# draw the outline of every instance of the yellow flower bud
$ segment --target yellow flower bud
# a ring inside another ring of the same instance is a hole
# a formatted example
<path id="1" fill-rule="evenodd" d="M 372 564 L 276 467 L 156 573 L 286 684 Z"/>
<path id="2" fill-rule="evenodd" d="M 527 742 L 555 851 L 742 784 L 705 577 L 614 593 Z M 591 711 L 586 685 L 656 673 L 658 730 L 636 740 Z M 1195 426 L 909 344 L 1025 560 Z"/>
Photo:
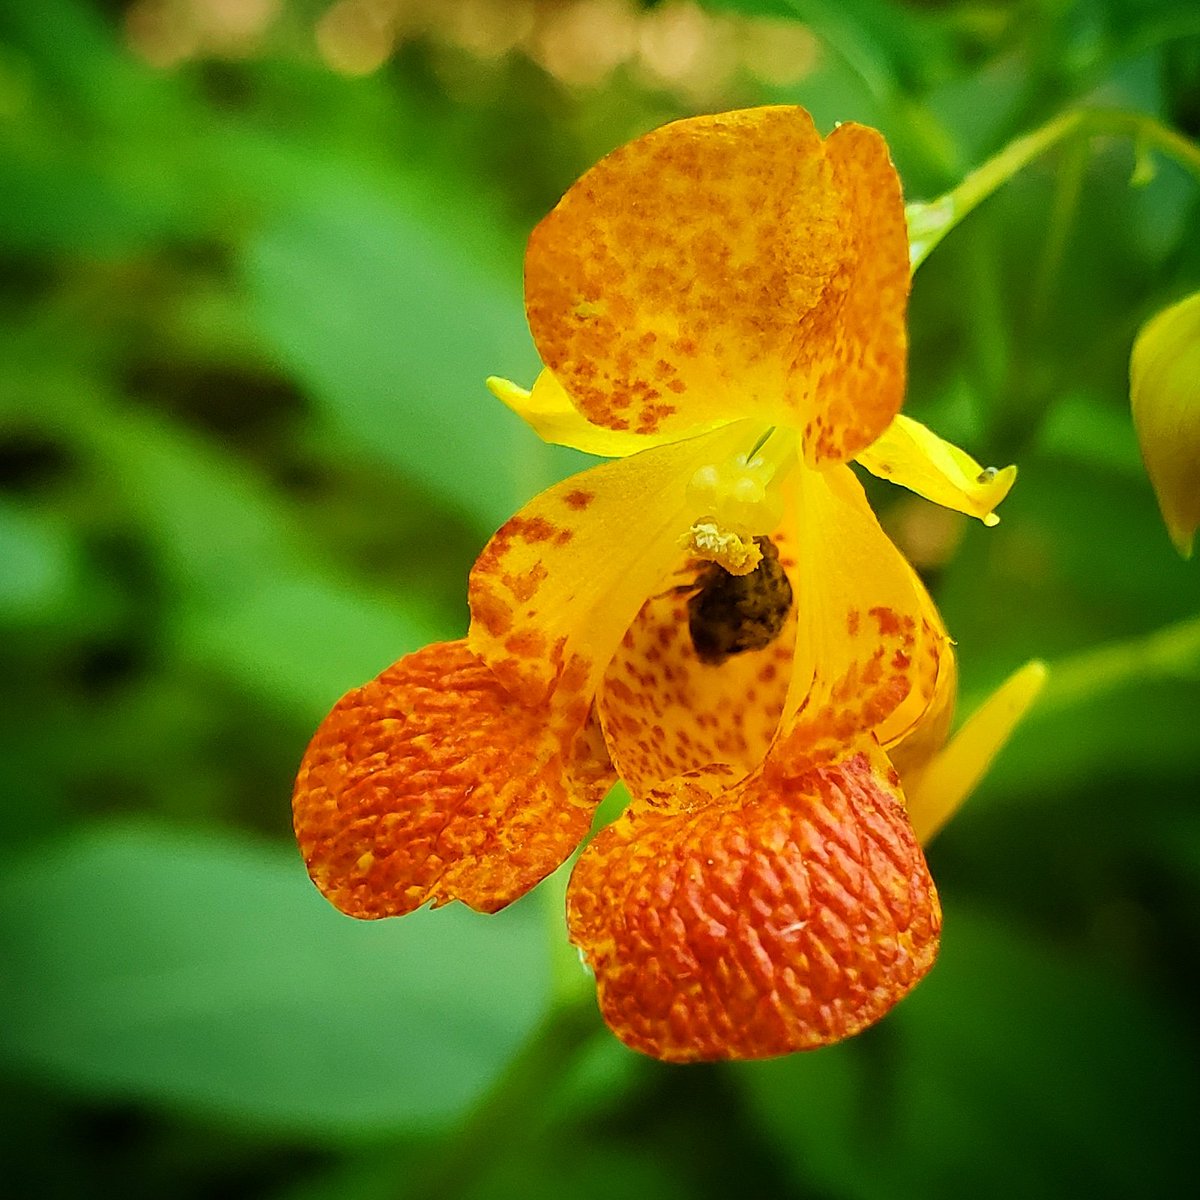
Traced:
<path id="1" fill-rule="evenodd" d="M 1138 333 L 1131 359 L 1131 397 L 1133 417 L 1141 452 L 1169 533 L 1180 554 L 1189 559 L 1196 530 L 1200 523 L 1200 293 L 1196 293 L 1157 314 Z"/>

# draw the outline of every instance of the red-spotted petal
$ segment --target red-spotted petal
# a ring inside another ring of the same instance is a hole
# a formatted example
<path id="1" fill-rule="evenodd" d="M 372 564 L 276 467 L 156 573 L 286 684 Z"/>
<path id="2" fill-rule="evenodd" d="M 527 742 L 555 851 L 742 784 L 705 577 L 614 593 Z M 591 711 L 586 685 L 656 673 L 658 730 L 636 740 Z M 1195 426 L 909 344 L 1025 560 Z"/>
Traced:
<path id="1" fill-rule="evenodd" d="M 687 487 L 698 468 L 750 450 L 757 434 L 750 422 L 738 422 L 685 441 L 656 447 L 573 476 L 536 497 L 494 535 L 473 567 L 469 584 L 471 649 L 496 673 L 506 688 L 528 705 L 551 701 L 556 709 L 586 711 L 613 652 L 645 600 L 660 586 L 677 561 L 679 543 L 696 517 Z"/>
<path id="2" fill-rule="evenodd" d="M 481 911 L 496 911 L 516 899 L 564 861 L 589 829 L 594 809 L 615 778 L 595 729 L 552 725 L 546 710 L 521 707 L 461 641 L 432 645 L 402 659 L 365 686 L 346 694 L 322 723 L 306 753 L 296 783 L 293 804 L 296 835 L 313 880 L 330 901 L 350 916 L 372 918 L 404 914 L 431 900 L 438 904 L 456 898 Z"/>
<path id="3" fill-rule="evenodd" d="M 795 731 L 795 746 L 805 745 L 811 766 L 838 759 L 865 732 L 887 745 L 896 743 L 922 720 L 933 699 L 942 659 L 950 644 L 936 611 L 912 569 L 880 527 L 856 478 L 848 468 L 839 466 L 820 472 L 801 470 L 795 477 L 798 486 L 787 494 L 794 508 L 787 518 L 796 538 L 795 592 L 799 616 L 791 688 L 782 726 Z"/>
<path id="4" fill-rule="evenodd" d="M 700 661 L 689 626 L 689 607 L 701 600 L 707 571 L 723 575 L 719 568 L 693 563 L 677 572 L 666 588 L 646 601 L 612 658 L 597 699 L 597 708 L 614 763 L 632 795 L 639 796 L 673 776 L 720 763 L 730 768 L 719 784 L 724 787 L 759 768 L 776 734 L 789 684 L 795 643 L 796 610 L 789 593 L 780 601 L 778 628 L 769 644 L 735 653 L 719 662 Z M 791 573 L 796 567 L 783 532 L 777 530 L 773 536 L 781 569 Z M 754 615 L 761 626 L 761 606 Z"/>
<path id="5" fill-rule="evenodd" d="M 957 664 L 953 645 L 946 636 L 941 616 L 924 586 L 914 572 L 914 580 L 924 602 L 925 626 L 936 631 L 945 639 L 938 657 L 936 682 L 928 708 L 918 721 L 897 738 L 888 739 L 886 729 L 881 730 L 880 742 L 900 776 L 911 810 L 912 796 L 911 782 L 939 752 L 947 740 L 953 721 L 957 696 Z"/>
<path id="6" fill-rule="evenodd" d="M 910 282 L 907 228 L 900 182 L 880 133 L 849 122 L 834 129 L 824 144 L 839 202 L 838 223 L 840 238 L 837 267 L 821 301 L 804 323 L 796 369 L 806 376 L 810 386 L 800 405 L 805 454 L 811 465 L 849 460 L 884 432 L 902 405 L 906 383 L 907 359 L 906 313 Z"/>
<path id="7" fill-rule="evenodd" d="M 902 805 L 895 775 L 876 752 L 865 750 L 835 765 L 798 773 L 778 751 L 763 771 L 714 801 L 708 788 L 684 779 L 656 806 L 636 803 L 594 840 L 577 863 L 567 896 L 570 934 L 595 972 L 602 1015 L 616 1034 L 633 1048 L 668 1061 L 768 1057 L 824 1045 L 855 1034 L 884 1015 L 927 971 L 935 959 L 941 920 L 936 891 Z"/>
<path id="8" fill-rule="evenodd" d="M 693 118 L 665 126 L 615 151 L 584 175 L 530 236 L 525 275 L 527 315 L 539 352 L 580 412 L 597 425 L 634 434 L 687 434 L 713 421 L 750 417 L 803 429 L 809 463 L 850 458 L 882 432 L 901 405 L 905 382 L 908 245 L 900 185 L 881 136 L 858 125 L 841 126 L 823 143 L 804 109 L 778 106 Z"/>

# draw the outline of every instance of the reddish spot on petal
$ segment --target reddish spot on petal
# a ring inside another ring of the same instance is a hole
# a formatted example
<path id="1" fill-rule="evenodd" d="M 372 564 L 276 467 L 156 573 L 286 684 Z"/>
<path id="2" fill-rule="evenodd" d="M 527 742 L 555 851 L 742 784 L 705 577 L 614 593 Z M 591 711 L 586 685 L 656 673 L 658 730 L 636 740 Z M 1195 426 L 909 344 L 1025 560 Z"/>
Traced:
<path id="1" fill-rule="evenodd" d="M 545 635 L 535 629 L 526 628 L 508 638 L 505 642 L 505 649 L 515 656 L 527 658 L 539 658 L 544 656 L 546 649 L 546 640 Z"/>
<path id="2" fill-rule="evenodd" d="M 472 599 L 472 612 L 474 619 L 478 620 L 493 638 L 503 636 L 512 626 L 512 612 L 510 606 L 494 593 L 477 588 Z"/>
<path id="3" fill-rule="evenodd" d="M 880 635 L 886 637 L 895 636 L 900 633 L 901 627 L 900 618 L 894 610 L 884 607 L 875 607 L 869 610 L 869 614 L 876 620 Z"/>
<path id="4" fill-rule="evenodd" d="M 556 531 L 556 527 L 548 520 L 540 516 L 522 520 L 514 531 L 527 542 L 534 543 L 548 540 Z"/>
<path id="5" fill-rule="evenodd" d="M 519 575 L 502 575 L 502 581 L 518 602 L 526 603 L 536 594 L 541 584 L 548 575 L 548 571 L 544 564 L 537 563 L 527 571 Z"/>

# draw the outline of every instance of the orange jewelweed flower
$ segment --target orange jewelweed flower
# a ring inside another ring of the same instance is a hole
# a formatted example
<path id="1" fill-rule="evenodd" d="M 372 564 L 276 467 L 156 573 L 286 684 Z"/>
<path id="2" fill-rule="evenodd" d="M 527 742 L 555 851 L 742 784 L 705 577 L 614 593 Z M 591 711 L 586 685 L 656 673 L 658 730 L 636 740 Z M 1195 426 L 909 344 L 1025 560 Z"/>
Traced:
<path id="1" fill-rule="evenodd" d="M 834 1042 L 875 1022 L 925 974 L 935 958 L 942 917 L 916 831 L 929 835 L 956 807 L 1037 691 L 1040 667 L 1021 672 L 943 751 L 956 686 L 952 645 L 922 583 L 878 526 L 847 459 L 989 522 L 1015 471 L 991 472 L 898 413 L 904 392 L 909 258 L 901 187 L 880 134 L 845 124 L 823 140 L 801 108 L 772 107 L 678 121 L 618 149 L 581 178 L 531 235 L 526 260 L 526 313 L 546 368 L 530 393 L 499 379 L 491 387 L 545 438 L 614 459 L 546 490 L 495 533 L 470 573 L 468 638 L 418 650 L 341 700 L 316 733 L 296 781 L 296 832 L 314 882 L 346 914 L 374 919 L 456 899 L 485 912 L 503 908 L 560 865 L 588 834 L 596 806 L 619 775 L 633 799 L 581 854 L 568 887 L 568 932 L 594 971 L 604 1019 L 629 1046 L 666 1060 L 767 1057 Z"/>

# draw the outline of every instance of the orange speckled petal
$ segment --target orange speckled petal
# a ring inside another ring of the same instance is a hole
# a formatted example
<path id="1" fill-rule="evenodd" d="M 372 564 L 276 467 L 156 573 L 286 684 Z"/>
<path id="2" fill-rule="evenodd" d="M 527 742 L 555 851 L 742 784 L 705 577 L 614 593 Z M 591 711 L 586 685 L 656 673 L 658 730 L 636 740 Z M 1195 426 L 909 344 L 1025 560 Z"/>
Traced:
<path id="1" fill-rule="evenodd" d="M 585 175 L 531 234 L 526 260 L 526 303 L 530 326 L 544 361 L 588 420 L 611 429 L 647 434 L 689 432 L 716 421 L 749 416 L 803 428 L 809 462 L 849 458 L 884 429 L 902 401 L 906 350 L 904 316 L 908 285 L 908 245 L 899 183 L 880 135 L 859 126 L 842 126 L 823 143 L 804 109 L 778 106 L 693 118 L 665 126 L 613 152 Z"/>
<path id="2" fill-rule="evenodd" d="M 809 390 L 798 397 L 806 460 L 812 465 L 851 459 L 884 432 L 902 405 L 906 383 L 907 357 L 906 311 L 910 285 L 909 246 L 901 185 L 882 136 L 874 130 L 850 122 L 835 129 L 824 143 L 839 200 L 838 224 L 841 236 L 837 269 L 819 306 L 807 316 L 802 328 L 797 369 L 809 382 Z"/>
<path id="3" fill-rule="evenodd" d="M 907 796 L 911 799 L 910 781 L 915 778 L 944 746 L 952 726 L 957 696 L 957 664 L 953 645 L 947 638 L 942 647 L 932 699 L 928 707 L 917 723 L 897 738 L 882 741 L 882 746 L 900 775 Z M 918 584 L 927 602 L 926 620 L 930 627 L 945 632 L 940 616 L 919 579 Z"/>
<path id="4" fill-rule="evenodd" d="M 429 646 L 400 660 L 373 681 L 343 697 L 320 726 L 305 755 L 295 786 L 293 809 L 297 838 L 314 883 L 335 906 L 353 917 L 374 918 L 404 914 L 431 900 L 438 904 L 456 898 L 481 911 L 496 911 L 517 898 L 563 862 L 588 831 L 594 810 L 615 778 L 593 727 L 552 729 L 545 710 L 522 708 L 461 640 Z"/>
<path id="5" fill-rule="evenodd" d="M 932 702 L 942 658 L 950 643 L 930 600 L 912 569 L 881 529 L 851 469 L 840 465 L 822 472 L 797 472 L 798 487 L 789 496 L 796 507 L 797 565 L 794 581 L 799 617 L 792 682 L 783 724 L 807 744 L 812 766 L 835 760 L 863 733 L 872 732 L 882 744 L 894 745 L 919 723 Z"/>
<path id="6" fill-rule="evenodd" d="M 597 708 L 614 763 L 632 796 L 638 797 L 670 777 L 717 763 L 731 768 L 721 786 L 735 782 L 760 766 L 776 733 L 786 697 L 794 652 L 796 619 L 794 603 L 776 638 L 767 647 L 737 653 L 715 666 L 698 659 L 689 630 L 688 602 L 695 589 L 696 566 L 679 571 L 664 590 L 647 600 L 612 659 L 597 698 Z M 783 535 L 778 530 L 773 537 L 783 566 L 791 572 L 795 564 Z"/>
<path id="7" fill-rule="evenodd" d="M 922 614 L 921 627 L 938 648 L 936 660 L 930 659 L 928 670 L 937 671 L 928 705 L 913 723 L 911 706 L 902 706 L 874 730 L 875 737 L 899 773 L 906 795 L 910 797 L 908 782 L 944 745 L 952 725 L 957 697 L 958 674 L 954 644 L 948 635 L 940 613 L 923 582 L 910 565 L 905 562 Z M 915 701 L 923 703 L 928 690 L 929 676 L 925 675 L 917 682 Z"/>
<path id="8" fill-rule="evenodd" d="M 472 650 L 495 671 L 506 688 L 528 705 L 543 704 L 551 695 L 556 708 L 587 710 L 611 655 L 646 598 L 660 586 L 678 558 L 678 543 L 696 517 L 688 499 L 688 486 L 697 468 L 751 449 L 757 434 L 751 422 L 738 422 L 686 441 L 652 448 L 637 455 L 603 464 L 569 479 L 538 495 L 494 535 L 472 569 L 468 591 L 472 617 L 469 638 Z"/>
<path id="9" fill-rule="evenodd" d="M 800 772 L 775 753 L 762 771 L 713 802 L 707 789 L 681 780 L 673 807 L 636 804 L 594 840 L 576 864 L 568 894 L 568 928 L 596 975 L 601 1011 L 613 1031 L 632 1048 L 668 1061 L 763 1058 L 821 1046 L 852 1036 L 883 1016 L 928 971 L 936 955 L 941 919 L 935 888 L 901 803 L 895 774 L 877 752 L 865 748 L 837 764 Z"/>
<path id="10" fill-rule="evenodd" d="M 530 392 L 506 379 L 491 377 L 486 381 L 491 392 L 517 415 L 527 422 L 543 441 L 572 448 L 600 457 L 625 457 L 678 438 L 673 433 L 641 434 L 630 431 L 609 429 L 593 424 L 576 409 L 562 386 L 550 371 L 543 369 Z"/>

